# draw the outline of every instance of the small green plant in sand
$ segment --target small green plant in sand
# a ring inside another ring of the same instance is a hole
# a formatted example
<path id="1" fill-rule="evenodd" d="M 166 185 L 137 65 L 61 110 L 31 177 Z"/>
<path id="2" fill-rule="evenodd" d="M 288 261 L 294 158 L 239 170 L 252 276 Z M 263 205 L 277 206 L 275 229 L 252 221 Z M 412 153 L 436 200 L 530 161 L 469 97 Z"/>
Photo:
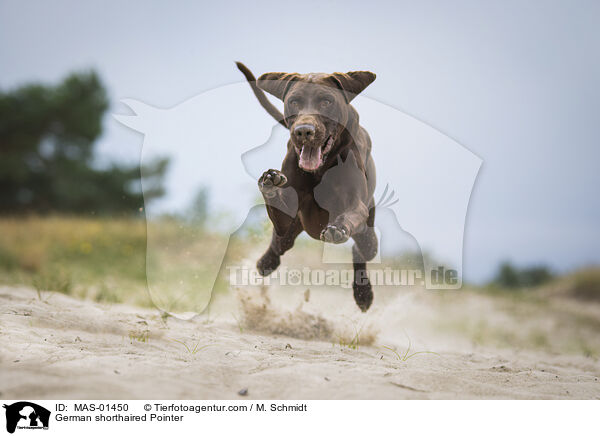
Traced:
<path id="1" fill-rule="evenodd" d="M 357 335 L 348 340 L 340 336 L 338 336 L 338 345 L 342 348 L 348 348 L 354 350 L 358 350 L 360 343 L 359 338 Z"/>
<path id="2" fill-rule="evenodd" d="M 182 341 L 176 339 L 172 339 L 173 341 L 178 343 L 184 346 L 184 347 L 189 354 L 193 355 L 214 344 L 208 344 L 203 346 L 199 346 L 200 342 L 199 341 L 194 344 L 189 345 Z"/>
<path id="3" fill-rule="evenodd" d="M 242 321 L 233 313 L 232 312 L 232 316 L 236 322 L 237 325 L 240 332 L 241 333 L 243 333 L 244 329 L 244 326 Z"/>
<path id="4" fill-rule="evenodd" d="M 36 292 L 37 294 L 38 300 L 44 302 L 44 303 L 48 303 L 53 294 L 52 292 L 46 292 L 39 288 L 36 288 Z"/>
<path id="5" fill-rule="evenodd" d="M 65 271 L 57 269 L 53 269 L 38 273 L 33 277 L 31 282 L 41 300 L 41 296 L 44 291 L 62 293 L 67 295 L 71 294 L 73 287 L 71 277 Z"/>
<path id="6" fill-rule="evenodd" d="M 342 348 L 348 348 L 354 350 L 358 350 L 361 343 L 361 333 L 364 327 L 364 322 L 358 329 L 356 324 L 353 324 L 354 334 L 349 336 L 345 336 L 338 333 L 334 335 L 338 338 L 337 346 L 338 344 Z M 334 342 L 333 346 L 337 345 Z M 365 341 L 362 342 L 364 345 Z"/>
<path id="7" fill-rule="evenodd" d="M 149 330 L 144 330 L 142 331 L 130 331 L 129 334 L 129 338 L 131 342 L 132 344 L 134 340 L 139 342 L 146 343 L 148 342 L 149 338 Z"/>
<path id="8" fill-rule="evenodd" d="M 119 294 L 104 283 L 101 283 L 98 290 L 94 295 L 93 299 L 97 302 L 102 303 L 120 303 L 121 301 Z"/>
<path id="9" fill-rule="evenodd" d="M 410 353 L 411 347 L 412 346 L 410 338 L 408 335 L 406 335 L 408 340 L 408 347 L 402 355 L 393 348 L 388 346 L 381 346 L 384 348 L 392 352 L 396 357 L 400 361 L 405 362 L 416 355 L 421 354 L 433 354 L 438 356 L 441 356 L 437 353 L 432 351 L 421 351 Z"/>

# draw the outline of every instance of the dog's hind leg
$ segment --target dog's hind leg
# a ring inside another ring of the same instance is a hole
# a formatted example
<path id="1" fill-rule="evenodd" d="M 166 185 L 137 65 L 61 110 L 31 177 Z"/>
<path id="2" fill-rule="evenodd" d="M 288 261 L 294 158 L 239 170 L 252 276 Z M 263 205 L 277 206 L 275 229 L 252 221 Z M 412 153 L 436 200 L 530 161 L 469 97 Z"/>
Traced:
<path id="1" fill-rule="evenodd" d="M 356 303 L 363 312 L 367 311 L 373 302 L 373 296 L 372 287 L 367 274 L 366 262 L 372 259 L 376 256 L 378 248 L 378 243 L 376 234 L 373 227 L 367 226 L 363 232 L 353 236 L 355 242 L 352 248 L 354 273 L 353 290 Z"/>

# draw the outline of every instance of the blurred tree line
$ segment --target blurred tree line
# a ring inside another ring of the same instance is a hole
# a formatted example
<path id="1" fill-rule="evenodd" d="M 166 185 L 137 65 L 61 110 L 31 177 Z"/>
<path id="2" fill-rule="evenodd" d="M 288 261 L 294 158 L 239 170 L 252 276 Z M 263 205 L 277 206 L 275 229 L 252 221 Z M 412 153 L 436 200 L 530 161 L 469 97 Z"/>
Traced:
<path id="1" fill-rule="evenodd" d="M 544 266 L 539 266 L 520 268 L 514 266 L 509 262 L 502 262 L 499 267 L 495 277 L 491 283 L 491 285 L 501 288 L 507 288 L 512 289 L 533 287 L 541 285 L 551 280 L 554 276 L 548 267 Z"/>
<path id="2" fill-rule="evenodd" d="M 46 213 L 55 212 L 80 214 L 85 213 L 108 214 L 136 213 L 145 205 L 140 182 L 143 173 L 146 202 L 164 194 L 163 181 L 168 163 L 168 159 L 159 159 L 143 169 L 138 165 L 111 165 L 100 169 L 94 162 L 94 146 L 102 131 L 102 120 L 109 105 L 106 90 L 95 72 L 71 74 L 56 86 L 30 84 L 8 92 L 0 92 L 0 214 Z"/>

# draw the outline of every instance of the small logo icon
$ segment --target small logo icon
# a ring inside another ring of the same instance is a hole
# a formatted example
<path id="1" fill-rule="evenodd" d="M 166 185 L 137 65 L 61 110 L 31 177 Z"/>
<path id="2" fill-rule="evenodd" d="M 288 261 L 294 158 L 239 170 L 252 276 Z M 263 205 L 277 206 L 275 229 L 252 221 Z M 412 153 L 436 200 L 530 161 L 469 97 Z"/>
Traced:
<path id="1" fill-rule="evenodd" d="M 6 410 L 6 428 L 9 433 L 14 433 L 16 429 L 48 429 L 50 416 L 51 412 L 43 407 L 31 402 L 22 401 L 8 405 L 4 404 L 3 406 Z"/>

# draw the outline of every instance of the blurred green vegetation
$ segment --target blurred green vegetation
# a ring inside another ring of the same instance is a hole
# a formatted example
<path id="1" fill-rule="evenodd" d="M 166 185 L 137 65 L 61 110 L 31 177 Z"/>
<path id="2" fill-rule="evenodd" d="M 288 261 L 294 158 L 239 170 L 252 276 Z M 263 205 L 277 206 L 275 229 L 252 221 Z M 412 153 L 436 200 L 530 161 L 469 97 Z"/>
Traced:
<path id="1" fill-rule="evenodd" d="M 143 169 L 138 165 L 111 164 L 100 168 L 95 160 L 94 149 L 95 143 L 102 133 L 102 124 L 109 102 L 104 86 L 95 72 L 72 74 L 56 85 L 29 84 L 14 90 L 0 93 L 0 214 L 45 213 L 56 212 L 74 214 L 92 213 L 100 215 L 119 214 L 139 214 L 144 204 L 139 175 L 144 174 L 146 188 L 144 192 L 145 200 L 149 201 L 163 194 L 162 181 L 169 161 L 165 159 L 158 159 Z"/>
<path id="2" fill-rule="evenodd" d="M 58 292 L 102 302 L 122 302 L 144 306 L 152 306 L 147 290 L 146 254 L 147 234 L 146 221 L 134 218 L 82 217 L 53 216 L 43 217 L 30 216 L 19 218 L 5 217 L 0 219 L 0 285 L 22 285 L 35 288 L 40 292 Z M 153 258 L 160 257 L 160 269 L 165 271 L 166 284 L 177 283 L 181 278 L 191 274 L 203 276 L 203 269 L 198 267 L 210 262 L 212 257 L 211 247 L 227 241 L 223 235 L 209 233 L 202 228 L 170 218 L 152 221 L 153 234 L 158 246 L 169 245 L 183 255 L 162 257 L 162 253 L 153 253 Z M 233 244 L 230 259 L 242 252 Z M 203 288 L 210 289 L 213 283 L 203 282 Z M 190 230 L 194 230 L 196 238 L 188 238 Z M 168 288 L 165 292 L 168 298 Z"/>
<path id="3" fill-rule="evenodd" d="M 499 267 L 497 274 L 490 284 L 491 286 L 500 288 L 509 289 L 536 287 L 548 282 L 553 279 L 554 275 L 547 266 L 540 266 L 521 268 L 514 266 L 509 262 L 502 262 Z"/>
<path id="4" fill-rule="evenodd" d="M 153 308 L 157 302 L 161 308 L 176 311 L 190 311 L 212 287 L 211 262 L 221 261 L 213 255 L 216 249 L 227 243 L 227 236 L 210 232 L 204 227 L 172 217 L 153 220 L 148 223 L 156 249 L 149 252 L 150 274 L 158 274 L 153 303 L 148 292 L 147 281 L 147 222 L 136 218 L 46 216 L 42 217 L 29 216 L 20 218 L 0 217 L 0 285 L 20 285 L 36 289 L 40 298 L 44 300 L 60 293 L 108 304 L 123 303 Z M 381 302 L 405 292 L 410 292 L 441 312 L 431 323 L 442 332 L 455 331 L 472 340 L 475 345 L 525 349 L 538 349 L 556 353 L 568 352 L 591 357 L 600 356 L 600 318 L 600 268 L 589 268 L 554 278 L 540 286 L 524 288 L 475 288 L 467 285 L 459 292 L 420 292 L 412 288 L 380 287 L 374 291 Z M 264 220 L 229 241 L 223 270 L 215 285 L 215 296 L 226 295 L 230 290 L 226 265 L 252 265 L 267 246 L 270 236 L 270 225 Z M 283 260 L 283 265 L 322 268 L 319 243 L 302 238 Z M 191 291 L 181 290 L 181 281 L 197 276 Z M 344 294 L 351 299 L 351 291 L 332 286 L 327 292 Z M 274 289 L 287 294 L 302 292 L 306 289 Z M 328 264 L 327 268 L 349 268 L 349 264 L 343 265 Z M 171 249 L 162 251 L 163 246 Z"/>
<path id="5" fill-rule="evenodd" d="M 227 238 L 204 227 L 209 215 L 209 191 L 201 186 L 188 210 L 177 216 L 165 216 L 150 222 L 152 238 L 148 238 L 144 210 L 148 203 L 164 194 L 164 177 L 168 167 L 168 159 L 158 159 L 146 166 L 121 164 L 99 164 L 95 146 L 103 131 L 103 122 L 110 104 L 104 85 L 96 72 L 73 73 L 57 84 L 30 83 L 12 90 L 0 91 L 0 283 L 29 285 L 40 292 L 58 292 L 105 302 L 126 302 L 143 305 L 151 305 L 147 289 L 148 272 L 153 273 L 154 283 L 160 278 L 161 293 L 172 308 L 190 306 L 190 302 L 178 297 L 176 289 L 185 286 L 201 293 L 211 289 L 216 245 L 227 246 Z M 193 286 L 184 279 L 194 278 Z"/>
<path id="6" fill-rule="evenodd" d="M 47 291 L 60 292 L 102 301 L 126 302 L 148 306 L 145 278 L 146 225 L 143 220 L 131 218 L 88 218 L 51 216 L 47 217 L 30 217 L 21 218 L 0 217 L 0 283 L 5 284 L 21 284 L 33 287 L 41 292 Z M 113 295 L 109 295 L 108 289 L 112 289 Z"/>
<path id="7" fill-rule="evenodd" d="M 127 302 L 150 306 L 146 289 L 146 269 L 147 223 L 135 217 L 84 217 L 51 215 L 53 216 L 0 217 L 0 284 L 21 284 L 45 291 L 55 291 L 103 301 Z M 181 220 L 173 216 L 150 221 L 154 247 L 170 246 L 174 255 L 166 255 L 158 250 L 151 255 L 174 283 L 183 275 L 193 271 L 202 276 L 213 260 L 215 247 L 227 243 L 228 235 L 212 233 L 201 224 Z M 587 268 L 567 275 L 550 278 L 544 273 L 542 282 L 529 281 L 528 270 L 516 270 L 517 283 L 528 283 L 527 287 L 501 286 L 498 280 L 491 289 L 501 293 L 507 291 L 516 296 L 547 294 L 568 296 L 583 301 L 600 301 L 600 268 Z M 249 259 L 253 263 L 267 246 L 270 234 L 270 224 L 260 221 L 255 227 L 244 229 L 229 242 L 225 263 Z M 292 264 L 299 263 L 314 269 L 321 266 L 317 243 L 300 238 L 287 256 Z M 409 261 L 401 257 L 391 262 L 390 266 L 402 263 L 410 265 Z M 528 280 L 519 277 L 522 273 Z M 211 286 L 207 281 L 203 286 Z M 220 284 L 223 289 L 228 284 Z"/>
<path id="8" fill-rule="evenodd" d="M 586 302 L 600 302 L 600 267 L 590 267 L 579 270 L 560 278 L 553 282 L 548 286 L 553 292 L 559 295 L 570 297 Z M 598 321 L 600 325 L 600 318 Z"/>

